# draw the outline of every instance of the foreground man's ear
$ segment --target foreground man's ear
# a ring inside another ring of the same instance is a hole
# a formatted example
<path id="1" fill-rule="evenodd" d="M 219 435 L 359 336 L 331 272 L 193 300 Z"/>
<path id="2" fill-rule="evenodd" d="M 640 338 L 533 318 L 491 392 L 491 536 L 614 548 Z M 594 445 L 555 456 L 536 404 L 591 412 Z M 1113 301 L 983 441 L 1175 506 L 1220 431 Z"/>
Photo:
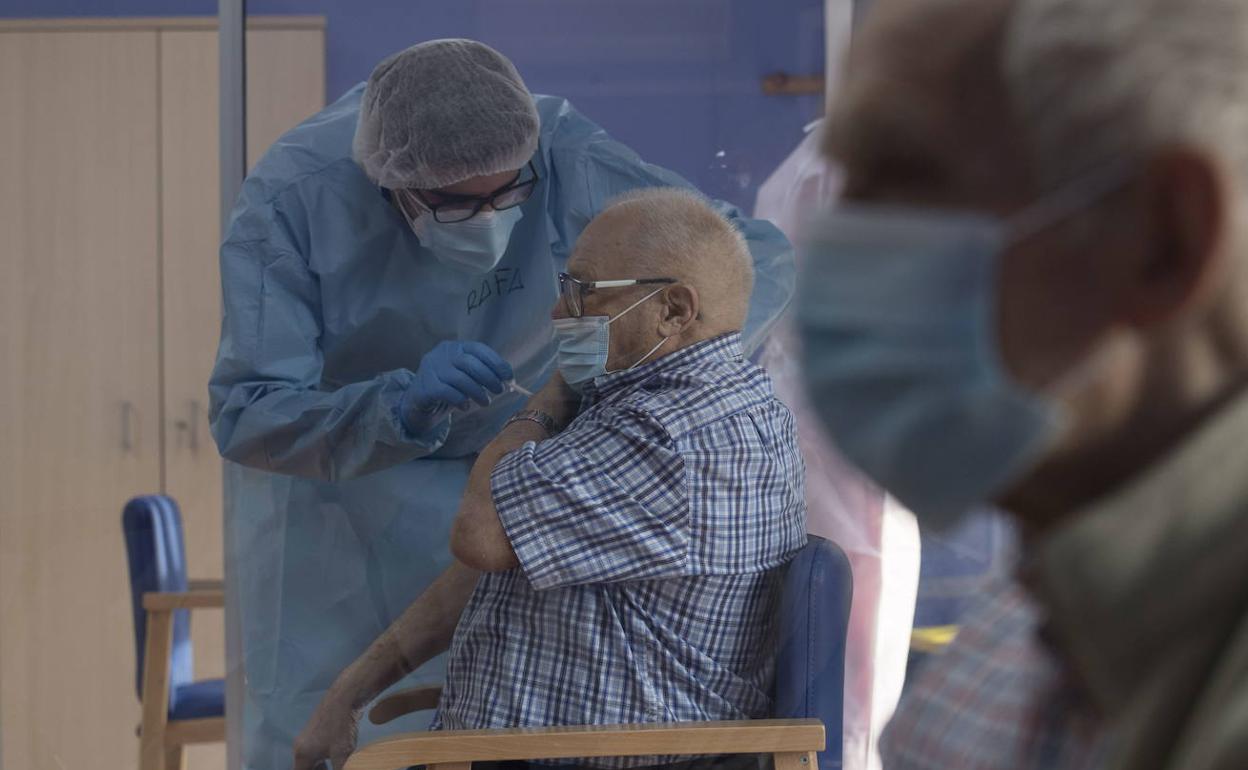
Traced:
<path id="1" fill-rule="evenodd" d="M 1228 206 L 1229 190 L 1216 162 L 1208 153 L 1188 147 L 1176 147 L 1157 153 L 1128 193 L 1134 204 L 1139 207 L 1139 241 L 1144 250 L 1142 258 L 1133 266 L 1130 283 L 1124 292 L 1119 318 L 1137 329 L 1150 329 L 1169 323 L 1206 297 L 1227 276 L 1226 247 L 1231 223 Z"/>

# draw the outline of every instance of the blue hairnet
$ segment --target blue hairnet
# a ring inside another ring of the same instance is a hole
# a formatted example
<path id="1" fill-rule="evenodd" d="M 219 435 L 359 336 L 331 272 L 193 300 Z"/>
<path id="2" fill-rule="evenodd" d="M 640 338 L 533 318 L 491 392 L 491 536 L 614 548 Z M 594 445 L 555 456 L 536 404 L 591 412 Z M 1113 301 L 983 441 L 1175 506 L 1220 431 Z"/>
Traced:
<path id="1" fill-rule="evenodd" d="M 522 168 L 537 151 L 540 123 L 534 100 L 513 64 L 504 55 L 481 43 L 460 38 L 422 42 L 384 60 L 375 68 L 366 85 L 353 144 L 353 156 L 372 182 L 386 188 L 436 189 L 468 179 Z"/>

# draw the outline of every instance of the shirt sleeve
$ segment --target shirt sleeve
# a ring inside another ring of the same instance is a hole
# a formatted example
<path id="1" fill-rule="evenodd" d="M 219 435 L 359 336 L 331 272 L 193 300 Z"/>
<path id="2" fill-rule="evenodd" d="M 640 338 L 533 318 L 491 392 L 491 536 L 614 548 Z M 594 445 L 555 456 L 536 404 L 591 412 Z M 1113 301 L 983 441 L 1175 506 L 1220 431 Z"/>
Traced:
<path id="1" fill-rule="evenodd" d="M 432 421 L 416 434 L 401 420 L 402 395 L 416 376 L 408 370 L 392 371 L 330 391 L 321 389 L 323 358 L 320 342 L 323 331 L 320 284 L 284 223 L 284 217 L 269 200 L 252 200 L 254 183 L 247 186 L 220 254 L 224 312 L 221 341 L 210 383 L 212 433 L 224 458 L 262 470 L 333 481 L 356 477 L 430 454 L 440 447 L 449 433 L 449 420 Z"/>
<path id="2" fill-rule="evenodd" d="M 501 460 L 492 474 L 492 494 L 497 513 L 526 576 L 537 591 L 574 585 L 682 576 L 687 568 L 690 532 L 684 463 L 672 439 L 652 417 L 631 410 L 596 419 L 541 443 L 530 442 Z"/>

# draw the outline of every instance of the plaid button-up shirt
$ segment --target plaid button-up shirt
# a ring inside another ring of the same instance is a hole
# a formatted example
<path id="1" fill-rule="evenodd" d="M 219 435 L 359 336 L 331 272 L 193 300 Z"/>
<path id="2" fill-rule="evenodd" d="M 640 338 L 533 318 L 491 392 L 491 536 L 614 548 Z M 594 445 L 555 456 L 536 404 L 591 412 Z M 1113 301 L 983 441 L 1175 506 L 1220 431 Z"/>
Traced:
<path id="1" fill-rule="evenodd" d="M 783 565 L 805 544 L 804 474 L 791 413 L 774 397 L 767 373 L 742 359 L 738 334 L 696 344 L 636 369 L 600 377 L 585 389 L 586 406 L 565 432 L 539 443 L 528 443 L 499 462 L 492 476 L 493 501 L 521 565 L 518 569 L 483 576 L 465 610 L 452 643 L 437 725 L 446 729 L 764 718 L 772 709 L 774 618 Z M 647 765 L 666 758 L 591 761 L 602 768 Z"/>
<path id="2" fill-rule="evenodd" d="M 1024 590 L 1012 580 L 993 584 L 967 613 L 955 642 L 922 670 L 912 689 L 907 692 L 880 740 L 883 765 L 887 770 L 1092 770 L 1102 765 L 1108 745 L 1098 721 L 1058 660 L 1039 639 L 1039 611 Z"/>

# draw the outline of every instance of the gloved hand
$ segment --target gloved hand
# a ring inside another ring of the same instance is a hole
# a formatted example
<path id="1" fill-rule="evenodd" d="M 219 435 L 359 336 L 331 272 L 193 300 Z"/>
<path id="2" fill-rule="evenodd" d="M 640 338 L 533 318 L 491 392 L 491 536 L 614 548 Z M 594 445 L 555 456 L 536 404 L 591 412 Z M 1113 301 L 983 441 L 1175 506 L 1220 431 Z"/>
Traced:
<path id="1" fill-rule="evenodd" d="M 474 401 L 484 407 L 490 402 L 489 392 L 500 395 L 514 375 L 510 364 L 488 346 L 475 342 L 443 341 L 423 357 L 416 373 L 416 378 L 403 397 L 402 408 L 404 416 L 410 427 L 420 422 L 418 415 L 432 413 L 445 406 L 456 407 Z"/>

